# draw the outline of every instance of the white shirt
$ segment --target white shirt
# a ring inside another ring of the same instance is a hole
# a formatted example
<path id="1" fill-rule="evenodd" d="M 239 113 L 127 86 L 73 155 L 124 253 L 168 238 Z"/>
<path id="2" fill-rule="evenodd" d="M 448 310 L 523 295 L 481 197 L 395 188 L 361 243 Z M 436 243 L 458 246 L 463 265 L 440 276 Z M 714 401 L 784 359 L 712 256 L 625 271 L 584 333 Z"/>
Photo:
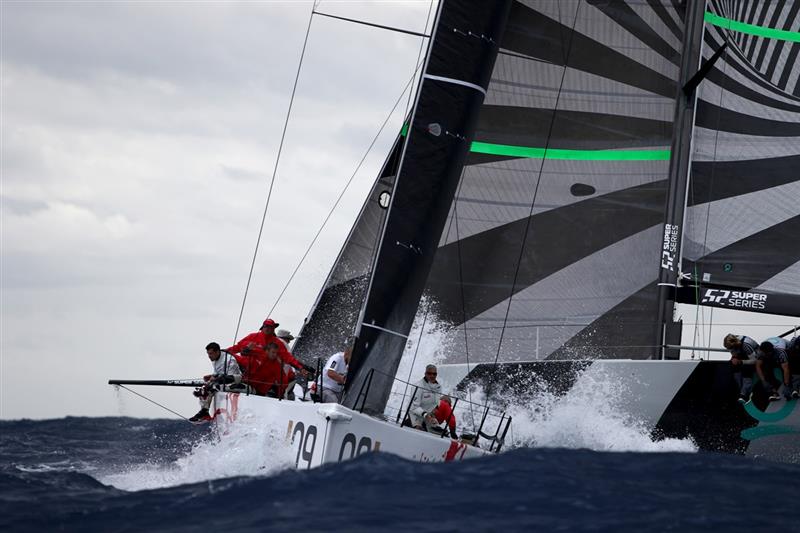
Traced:
<path id="1" fill-rule="evenodd" d="M 328 370 L 332 370 L 337 373 L 346 375 L 348 370 L 348 366 L 344 358 L 344 352 L 340 352 L 331 356 L 326 363 L 322 373 L 322 387 L 338 393 L 342 391 L 343 385 L 336 382 L 328 376 Z"/>
<path id="2" fill-rule="evenodd" d="M 213 361 L 213 375 L 223 376 L 221 375 L 233 376 L 235 383 L 241 382 L 242 374 L 239 366 L 233 355 L 224 350 L 221 350 L 219 358 L 215 361 Z"/>

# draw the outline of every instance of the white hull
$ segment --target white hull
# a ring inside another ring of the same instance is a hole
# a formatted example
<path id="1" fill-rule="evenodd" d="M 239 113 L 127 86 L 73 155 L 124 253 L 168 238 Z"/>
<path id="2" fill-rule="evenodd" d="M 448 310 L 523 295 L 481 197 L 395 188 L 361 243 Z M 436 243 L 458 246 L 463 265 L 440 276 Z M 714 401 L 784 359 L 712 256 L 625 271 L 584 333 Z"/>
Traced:
<path id="1" fill-rule="evenodd" d="M 328 404 L 294 401 L 282 401 L 265 397 L 240 395 L 238 402 L 239 411 L 247 410 L 255 419 L 269 423 L 271 427 L 285 428 L 284 444 L 291 448 L 296 468 L 306 469 L 329 463 L 335 463 L 350 459 L 367 452 L 378 451 L 389 453 L 414 461 L 425 462 L 438 462 L 478 457 L 491 453 L 479 448 L 429 433 L 385 422 L 349 409 L 339 404 Z"/>
<path id="2" fill-rule="evenodd" d="M 779 461 L 800 463 L 800 400 L 768 402 L 761 386 L 754 387 L 752 400 L 744 405 L 738 403 L 738 389 L 732 377 L 730 363 L 725 361 L 679 360 L 672 361 L 622 360 L 568 361 L 546 360 L 495 365 L 489 364 L 472 365 L 469 374 L 466 365 L 439 365 L 439 379 L 446 391 L 470 382 L 485 386 L 489 383 L 510 384 L 527 376 L 535 376 L 557 392 L 558 396 L 578 393 L 592 387 L 614 397 L 619 414 L 625 416 L 651 430 L 654 437 L 689 438 L 703 450 L 729 452 L 761 457 Z M 529 408 L 536 409 L 537 395 L 528 395 Z"/>

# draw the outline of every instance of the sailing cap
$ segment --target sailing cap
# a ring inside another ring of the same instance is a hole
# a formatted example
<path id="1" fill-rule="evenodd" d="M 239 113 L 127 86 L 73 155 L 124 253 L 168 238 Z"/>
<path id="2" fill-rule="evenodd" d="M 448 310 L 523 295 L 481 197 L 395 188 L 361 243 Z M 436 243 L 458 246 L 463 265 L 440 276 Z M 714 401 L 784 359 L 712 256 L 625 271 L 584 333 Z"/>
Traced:
<path id="1" fill-rule="evenodd" d="M 282 329 L 280 329 L 276 331 L 276 335 L 277 337 L 291 341 L 295 338 L 288 330 Z"/>
<path id="2" fill-rule="evenodd" d="M 279 326 L 279 323 L 275 322 L 272 318 L 268 318 L 263 322 L 261 327 L 275 327 Z"/>

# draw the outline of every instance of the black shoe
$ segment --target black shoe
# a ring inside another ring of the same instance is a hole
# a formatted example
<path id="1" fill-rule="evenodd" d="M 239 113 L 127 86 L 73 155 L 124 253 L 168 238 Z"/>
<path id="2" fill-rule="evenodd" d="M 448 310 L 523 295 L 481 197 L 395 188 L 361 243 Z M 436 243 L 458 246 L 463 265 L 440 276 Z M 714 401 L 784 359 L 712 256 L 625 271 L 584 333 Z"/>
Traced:
<path id="1" fill-rule="evenodd" d="M 769 396 L 768 400 L 771 402 L 773 401 L 777 401 L 781 400 L 781 397 L 777 392 L 773 391 Z"/>
<path id="2" fill-rule="evenodd" d="M 742 394 L 741 393 L 738 399 L 738 402 L 742 404 L 746 404 L 749 400 L 749 399 L 746 395 Z"/>
<path id="3" fill-rule="evenodd" d="M 200 424 L 208 422 L 212 419 L 208 410 L 203 407 L 198 413 L 189 419 L 189 421 L 196 424 Z"/>
<path id="4" fill-rule="evenodd" d="M 800 391 L 796 390 L 794 391 L 793 391 L 791 396 L 795 399 L 800 398 Z"/>

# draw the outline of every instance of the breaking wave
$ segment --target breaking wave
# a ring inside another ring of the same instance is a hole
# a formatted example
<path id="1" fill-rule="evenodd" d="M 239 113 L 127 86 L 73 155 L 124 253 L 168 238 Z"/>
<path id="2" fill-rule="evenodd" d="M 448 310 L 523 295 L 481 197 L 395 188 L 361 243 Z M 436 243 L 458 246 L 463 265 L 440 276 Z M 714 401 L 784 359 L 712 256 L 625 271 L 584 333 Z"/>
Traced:
<path id="1" fill-rule="evenodd" d="M 633 415 L 621 399 L 631 394 L 620 394 L 631 383 L 621 383 L 618 377 L 596 370 L 591 373 L 581 372 L 567 395 L 551 389 L 542 381 L 532 383 L 530 389 L 537 392 L 523 396 L 493 393 L 489 405 L 496 410 L 503 411 L 513 419 L 506 442 L 507 448 L 533 447 L 588 449 L 597 451 L 682 452 L 695 452 L 699 449 L 691 439 L 654 439 L 649 424 Z M 425 366 L 430 363 L 441 365 L 463 331 L 437 319 L 433 302 L 424 298 L 409 336 L 409 340 L 397 373 L 398 380 L 394 387 L 385 413 L 391 417 L 407 406 L 413 389 L 400 381 L 417 382 L 423 375 Z M 462 431 L 465 421 L 468 431 L 479 424 L 487 396 L 484 390 L 474 385 L 463 391 L 454 391 L 455 387 L 467 371 L 449 375 L 446 367 L 440 367 L 440 380 L 444 391 L 460 399 L 456 413 Z M 525 376 L 518 379 L 537 379 Z"/>
<path id="2" fill-rule="evenodd" d="M 97 474 L 97 478 L 104 483 L 128 491 L 133 491 L 174 486 L 236 476 L 271 475 L 294 466 L 294 461 L 290 447 L 285 445 L 285 428 L 278 428 L 269 420 L 260 418 L 255 414 L 245 409 L 240 411 L 236 424 L 227 423 L 218 417 L 218 422 L 184 454 L 168 464 L 147 462 L 129 466 L 120 470 Z"/>

